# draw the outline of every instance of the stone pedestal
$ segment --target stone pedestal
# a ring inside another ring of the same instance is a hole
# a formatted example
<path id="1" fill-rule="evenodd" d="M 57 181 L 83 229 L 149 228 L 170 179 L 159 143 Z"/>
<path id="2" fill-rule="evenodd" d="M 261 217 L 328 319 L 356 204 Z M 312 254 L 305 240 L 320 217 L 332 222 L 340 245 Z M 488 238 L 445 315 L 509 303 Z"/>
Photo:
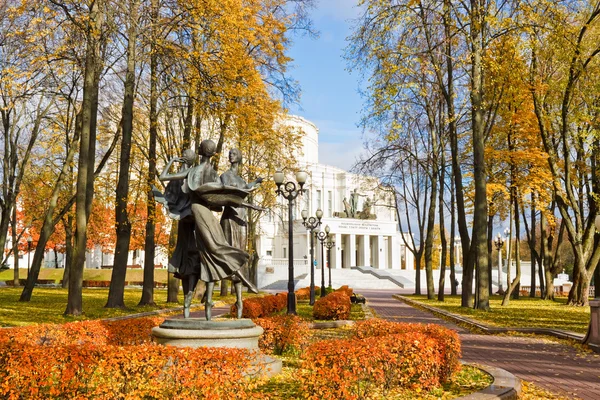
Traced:
<path id="1" fill-rule="evenodd" d="M 182 347 L 212 347 L 243 348 L 255 351 L 256 355 L 248 369 L 247 374 L 272 376 L 281 372 L 282 366 L 281 361 L 259 353 L 258 340 L 264 329 L 254 324 L 250 319 L 228 320 L 217 321 L 213 320 L 209 321 L 198 318 L 188 318 L 186 319 L 167 319 L 160 326 L 152 328 L 152 333 L 157 342 L 161 344 Z"/>
<path id="2" fill-rule="evenodd" d="M 589 331 L 587 336 L 585 342 L 588 345 L 597 352 L 600 352 L 600 302 L 599 298 L 594 300 L 589 301 L 591 316 Z"/>

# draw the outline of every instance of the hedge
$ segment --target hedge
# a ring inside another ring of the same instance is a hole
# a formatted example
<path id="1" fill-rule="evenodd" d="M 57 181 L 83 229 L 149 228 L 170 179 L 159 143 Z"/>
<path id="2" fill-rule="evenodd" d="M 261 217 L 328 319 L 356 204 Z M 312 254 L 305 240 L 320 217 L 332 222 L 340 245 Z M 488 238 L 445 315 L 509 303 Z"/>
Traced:
<path id="1" fill-rule="evenodd" d="M 0 398 L 16 399 L 25 398 L 41 399 L 86 398 L 110 399 L 119 398 L 151 398 L 155 399 L 192 398 L 214 399 L 251 398 L 256 396 L 252 391 L 256 385 L 254 381 L 243 378 L 252 353 L 244 349 L 201 348 L 197 349 L 158 345 L 151 341 L 151 328 L 161 322 L 163 318 L 139 318 L 119 321 L 86 321 L 55 325 L 46 324 L 0 330 Z"/>
<path id="2" fill-rule="evenodd" d="M 264 329 L 264 332 L 259 339 L 259 349 L 265 353 L 279 355 L 292 353 L 293 354 L 298 354 L 307 346 L 309 337 L 309 324 L 299 316 L 285 314 L 255 319 L 253 321 Z"/>
<path id="3" fill-rule="evenodd" d="M 287 304 L 287 295 L 283 293 L 279 293 L 275 295 L 268 295 L 261 297 L 256 297 L 245 299 L 243 300 L 242 317 L 245 318 L 249 318 L 253 319 L 263 317 L 282 310 L 286 308 Z M 231 306 L 230 311 L 231 315 L 236 315 L 237 311 L 237 306 L 235 303 Z"/>
<path id="4" fill-rule="evenodd" d="M 376 320 L 365 325 L 358 324 L 352 339 L 322 341 L 310 345 L 305 352 L 303 364 L 304 372 L 300 378 L 307 399 L 360 399 L 380 396 L 395 387 L 400 387 L 417 390 L 429 390 L 447 381 L 451 374 L 459 368 L 460 345 L 456 333 L 445 328 L 415 324 L 400 324 Z"/>
<path id="5" fill-rule="evenodd" d="M 423 332 L 437 341 L 436 351 L 439 353 L 439 357 L 441 361 L 438 372 L 442 383 L 447 381 L 452 375 L 460 369 L 460 364 L 459 360 L 461 355 L 460 339 L 456 331 L 448 329 L 440 325 L 430 324 L 425 325 L 421 324 L 401 323 L 392 322 L 379 319 L 371 319 L 359 322 L 353 326 L 353 333 L 354 337 L 360 339 L 370 337 L 379 337 L 392 334 L 411 332 Z"/>
<path id="6" fill-rule="evenodd" d="M 346 291 L 335 291 L 317 300 L 314 305 L 313 310 L 313 317 L 318 320 L 345 320 L 350 318 L 351 304 L 350 298 L 346 293 Z"/>

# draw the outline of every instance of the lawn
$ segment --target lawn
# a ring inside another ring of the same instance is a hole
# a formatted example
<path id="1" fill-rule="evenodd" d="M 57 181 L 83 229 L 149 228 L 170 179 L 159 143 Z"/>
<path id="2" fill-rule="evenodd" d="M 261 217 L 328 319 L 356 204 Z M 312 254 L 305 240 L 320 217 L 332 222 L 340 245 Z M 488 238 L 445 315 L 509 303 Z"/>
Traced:
<path id="1" fill-rule="evenodd" d="M 426 296 L 418 296 L 412 295 L 407 297 L 425 304 L 473 319 L 493 326 L 510 327 L 527 327 L 550 328 L 586 334 L 590 318 L 590 311 L 589 307 L 566 306 L 566 298 L 561 297 L 554 301 L 544 300 L 537 298 L 522 297 L 518 299 L 511 299 L 509 306 L 501 306 L 502 296 L 491 296 L 490 301 L 490 311 L 485 311 L 466 308 L 460 306 L 461 296 L 445 296 L 445 301 L 428 300 Z"/>
<path id="2" fill-rule="evenodd" d="M 39 323 L 62 323 L 75 320 L 106 318 L 177 306 L 166 302 L 166 290 L 162 289 L 155 290 L 156 307 L 137 307 L 142 291 L 138 289 L 125 289 L 125 302 L 128 309 L 104 309 L 109 289 L 83 289 L 84 316 L 78 317 L 66 317 L 62 315 L 66 305 L 67 293 L 66 289 L 37 287 L 31 301 L 27 303 L 18 302 L 22 288 L 0 287 L 0 326 L 18 326 Z M 283 373 L 265 382 L 257 388 L 258 393 L 263 393 L 273 399 L 299 398 L 302 394 L 302 389 L 299 385 L 296 377 L 300 372 L 301 361 L 300 354 L 283 356 L 284 368 Z M 466 367 L 450 381 L 442 387 L 427 393 L 419 393 L 417 398 L 432 399 L 436 398 L 447 399 L 465 395 L 484 388 L 491 383 L 490 377 L 476 368 Z M 312 340 L 329 340 L 347 337 L 351 330 L 347 327 L 335 329 L 313 330 L 311 334 Z M 448 297 L 447 303 L 429 302 L 422 296 L 411 296 L 412 298 L 455 312 L 461 311 L 471 317 L 482 312 L 459 309 L 460 299 Z M 550 399 L 554 396 L 538 388 L 524 386 L 524 398 Z M 511 310 L 516 310 L 515 314 L 523 313 L 523 303 L 534 309 L 540 310 L 540 302 L 526 298 L 522 300 L 512 302 Z M 389 399 L 407 399 L 416 398 L 413 391 L 396 389 L 379 397 Z M 306 319 L 312 319 L 312 308 L 307 301 L 302 300 L 297 303 L 298 314 Z M 499 306 L 499 298 L 492 301 L 493 310 L 483 315 L 505 315 L 497 321 L 507 319 L 506 310 L 496 310 Z M 360 305 L 352 305 L 351 320 L 364 320 L 364 314 Z M 551 308 L 549 304 L 543 309 L 574 310 L 556 302 Z M 235 300 L 231 294 L 221 299 L 216 293 L 214 298 L 232 304 Z M 531 316 L 532 312 L 524 314 Z"/>
<path id="3" fill-rule="evenodd" d="M 127 309 L 110 309 L 104 308 L 108 297 L 108 288 L 83 289 L 83 309 L 84 315 L 77 317 L 68 317 L 63 315 L 67 302 L 67 289 L 57 288 L 36 287 L 30 302 L 18 302 L 23 288 L 2 287 L 0 291 L 0 326 L 20 326 L 38 323 L 61 323 L 80 320 L 108 318 L 155 310 L 176 307 L 180 305 L 166 302 L 167 294 L 166 289 L 154 289 L 154 300 L 157 306 L 137 306 L 141 297 L 141 289 L 126 289 L 124 298 Z M 179 302 L 183 301 L 181 293 Z"/>
<path id="4" fill-rule="evenodd" d="M 112 269 L 84 269 L 83 280 L 105 281 L 110 281 L 111 279 Z M 42 268 L 37 279 L 44 280 L 53 280 L 58 283 L 63 277 L 64 269 L 46 268 Z M 131 268 L 127 270 L 126 277 L 126 281 L 137 282 L 143 282 L 143 269 L 135 269 Z M 154 274 L 154 281 L 166 283 L 167 279 L 167 269 L 155 269 Z M 14 270 L 8 270 L 0 271 L 0 281 L 12 281 L 14 278 Z M 19 268 L 19 275 L 21 279 L 27 279 L 27 269 Z"/>

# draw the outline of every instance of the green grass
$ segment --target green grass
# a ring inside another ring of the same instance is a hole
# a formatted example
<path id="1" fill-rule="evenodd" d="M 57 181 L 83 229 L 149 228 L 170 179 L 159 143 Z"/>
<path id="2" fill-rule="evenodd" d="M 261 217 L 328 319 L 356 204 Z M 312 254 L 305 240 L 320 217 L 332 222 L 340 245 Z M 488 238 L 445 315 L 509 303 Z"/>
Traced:
<path id="1" fill-rule="evenodd" d="M 84 315 L 79 317 L 63 317 L 67 299 L 67 289 L 36 287 L 31 301 L 23 303 L 18 302 L 22 288 L 0 287 L 0 326 L 19 326 L 40 323 L 62 323 L 78 320 L 106 318 L 159 309 L 170 308 L 178 305 L 166 303 L 166 289 L 155 289 L 155 307 L 137 307 L 141 294 L 141 289 L 125 289 L 125 302 L 127 309 L 104 309 L 109 289 L 83 289 L 83 307 Z M 375 398 L 388 399 L 412 399 L 416 397 L 423 399 L 448 399 L 466 395 L 482 389 L 491 384 L 491 378 L 479 369 L 467 366 L 448 383 L 429 392 L 414 393 L 414 391 L 395 389 L 386 393 L 376 394 Z M 257 393 L 263 393 L 273 399 L 301 398 L 303 393 L 297 379 L 301 366 L 301 360 L 296 354 L 283 357 L 284 368 L 283 373 L 267 381 L 257 389 Z M 348 337 L 351 329 L 346 328 L 318 330 L 312 332 L 312 340 L 334 340 Z M 466 310 L 460 308 L 460 298 L 448 298 L 447 304 L 429 301 L 424 297 L 412 296 L 410 297 L 454 312 Z M 511 301 L 511 310 L 516 309 L 516 314 L 521 313 L 524 303 L 534 309 L 539 309 L 540 301 L 526 298 L 518 301 Z M 525 399 L 545 399 L 556 398 L 550 393 L 542 393 L 541 389 L 531 386 Z M 312 321 L 312 308 L 307 301 L 299 301 L 297 306 L 298 314 Z M 351 320 L 360 320 L 365 317 L 361 306 L 352 304 Z M 564 311 L 582 310 L 564 306 L 564 302 L 545 306 L 545 308 Z M 220 297 L 216 291 L 213 299 L 232 304 L 235 300 L 234 294 Z M 485 315 L 498 314 L 499 300 L 492 301 L 493 310 Z M 463 313 L 471 317 L 479 312 L 470 309 Z M 181 291 L 179 296 L 180 305 L 183 300 Z M 245 292 L 244 296 L 254 296 Z M 200 300 L 194 300 L 195 305 Z"/>
<path id="2" fill-rule="evenodd" d="M 112 269 L 84 269 L 83 280 L 110 281 L 111 279 Z M 43 280 L 53 280 L 58 283 L 63 277 L 64 269 L 46 268 L 41 268 L 38 279 Z M 128 269 L 126 275 L 126 281 L 139 282 L 143 282 L 143 269 Z M 155 277 L 154 280 L 158 282 L 162 282 L 166 283 L 167 279 L 167 269 L 155 269 L 154 273 Z M 14 278 L 14 270 L 5 270 L 0 272 L 0 281 L 12 281 Z M 27 279 L 27 269 L 19 268 L 19 275 L 20 279 Z"/>
<path id="3" fill-rule="evenodd" d="M 417 398 L 426 400 L 433 399 L 450 399 L 466 395 L 483 389 L 492 383 L 492 379 L 488 374 L 477 368 L 469 366 L 464 366 L 459 373 L 455 374 L 450 381 L 439 388 L 434 389 L 428 392 L 417 392 L 411 389 L 403 389 L 395 388 L 384 393 L 372 393 L 374 399 L 392 399 L 396 400 L 413 399 Z M 268 395 L 270 399 L 296 399 L 303 398 L 303 390 L 297 377 L 300 372 L 300 360 L 290 359 L 284 359 L 284 367 L 282 373 L 270 379 L 264 384 L 257 388 L 257 393 Z"/>
<path id="4" fill-rule="evenodd" d="M 166 299 L 167 293 L 165 289 L 154 289 L 154 300 L 157 306 L 137 306 L 141 297 L 141 289 L 126 289 L 124 298 L 127 309 L 110 309 L 104 308 L 108 297 L 108 289 L 83 289 L 83 315 L 77 317 L 63 316 L 67 302 L 67 289 L 36 287 L 30 302 L 18 302 L 22 288 L 5 287 L 0 289 L 0 326 L 20 326 L 41 323 L 63 323 L 77 320 L 98 319 L 114 317 L 179 306 L 173 303 L 167 304 Z M 184 300 L 180 292 L 180 303 Z"/>
<path id="5" fill-rule="evenodd" d="M 501 306 L 502 296 L 491 296 L 490 301 L 490 311 L 475 310 L 471 308 L 460 307 L 460 296 L 445 296 L 445 301 L 429 300 L 424 296 L 413 296 L 408 297 L 419 302 L 482 322 L 489 325 L 503 327 L 525 327 L 550 328 L 586 334 L 590 318 L 590 312 L 589 307 L 566 306 L 566 298 L 559 298 L 555 301 L 543 300 L 536 298 L 522 297 L 518 299 L 511 299 L 508 306 Z"/>

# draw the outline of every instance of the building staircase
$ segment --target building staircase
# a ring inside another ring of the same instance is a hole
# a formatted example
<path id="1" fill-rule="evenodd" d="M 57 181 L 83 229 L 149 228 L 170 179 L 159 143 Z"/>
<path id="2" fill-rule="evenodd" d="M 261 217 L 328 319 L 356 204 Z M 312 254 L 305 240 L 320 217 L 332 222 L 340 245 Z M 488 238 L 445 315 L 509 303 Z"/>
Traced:
<path id="1" fill-rule="evenodd" d="M 356 290 L 365 289 L 398 289 L 402 288 L 403 281 L 402 280 L 380 274 L 372 273 L 368 270 L 363 270 L 355 268 L 349 269 L 332 269 L 331 274 L 332 286 L 335 288 L 346 285 Z M 295 290 L 310 286 L 310 274 L 303 274 L 295 277 Z M 279 280 L 261 288 L 261 290 L 268 290 L 287 291 L 287 280 Z M 315 286 L 321 287 L 321 269 L 315 269 Z M 325 268 L 325 286 L 329 286 L 329 271 Z"/>

